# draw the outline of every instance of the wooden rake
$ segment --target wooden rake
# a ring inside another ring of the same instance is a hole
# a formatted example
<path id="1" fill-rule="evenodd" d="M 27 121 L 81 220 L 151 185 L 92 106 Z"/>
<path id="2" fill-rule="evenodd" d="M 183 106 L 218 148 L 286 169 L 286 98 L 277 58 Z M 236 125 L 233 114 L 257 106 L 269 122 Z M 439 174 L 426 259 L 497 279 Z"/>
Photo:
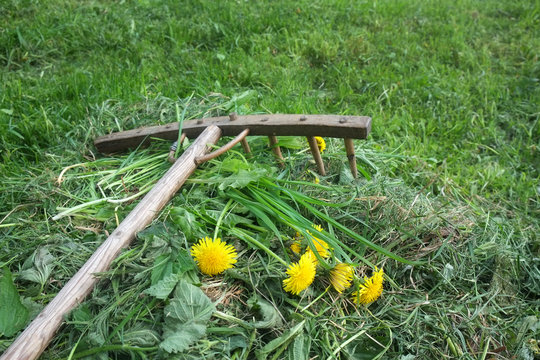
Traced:
<path id="1" fill-rule="evenodd" d="M 364 116 L 302 115 L 279 114 L 269 115 L 251 115 L 241 116 L 233 113 L 226 117 L 216 117 L 192 120 L 183 123 L 181 141 L 186 137 L 195 139 L 179 158 L 169 157 L 173 165 L 101 245 L 77 273 L 70 279 L 56 296 L 27 327 L 1 356 L 0 360 L 14 359 L 18 360 L 37 359 L 52 339 L 68 313 L 84 300 L 91 291 L 98 280 L 93 274 L 107 271 L 122 249 L 128 246 L 139 232 L 149 225 L 199 165 L 222 154 L 240 142 L 247 153 L 251 152 L 245 136 L 250 135 L 268 136 L 273 151 L 281 165 L 284 161 L 276 136 L 306 136 L 312 153 L 320 173 L 325 176 L 325 168 L 314 136 L 343 138 L 352 175 L 357 176 L 353 139 L 365 139 L 371 130 L 371 118 Z M 148 127 L 105 135 L 96 139 L 94 144 L 101 153 L 112 153 L 146 144 L 153 138 L 174 140 L 178 139 L 178 123 Z M 236 136 L 229 143 L 212 153 L 207 152 L 223 136 Z M 175 146 L 170 151 L 174 155 Z"/>

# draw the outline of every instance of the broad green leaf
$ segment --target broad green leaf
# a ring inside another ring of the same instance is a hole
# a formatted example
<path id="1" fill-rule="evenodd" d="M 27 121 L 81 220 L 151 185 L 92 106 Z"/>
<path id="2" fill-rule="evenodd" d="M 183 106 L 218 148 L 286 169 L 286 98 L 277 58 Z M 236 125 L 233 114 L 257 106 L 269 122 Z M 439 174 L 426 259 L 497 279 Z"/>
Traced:
<path id="1" fill-rule="evenodd" d="M 188 349 L 190 345 L 197 341 L 205 335 L 206 327 L 205 325 L 191 322 L 192 323 L 184 324 L 165 325 L 164 330 L 164 338 L 159 347 L 169 353 L 173 353 L 182 352 Z"/>
<path id="2" fill-rule="evenodd" d="M 43 286 L 47 281 L 54 266 L 54 256 L 45 248 L 40 248 L 34 253 L 33 258 L 33 267 L 29 269 L 24 270 L 20 272 L 20 278 L 37 283 Z"/>
<path id="3" fill-rule="evenodd" d="M 151 274 L 151 285 L 155 285 L 161 280 L 172 273 L 173 264 L 170 258 L 170 254 L 164 254 L 159 256 L 155 259 Z"/>
<path id="4" fill-rule="evenodd" d="M 171 210 L 170 215 L 172 220 L 180 229 L 185 235 L 188 239 L 201 232 L 201 228 L 202 226 L 200 222 L 196 220 L 196 216 L 191 212 L 183 208 L 176 207 Z"/>
<path id="5" fill-rule="evenodd" d="M 242 188 L 253 182 L 255 182 L 259 179 L 267 174 L 266 169 L 259 168 L 250 171 L 242 169 L 241 168 L 238 172 L 227 177 L 221 178 L 219 180 L 220 185 L 217 187 L 221 190 L 228 188 Z"/>
<path id="6" fill-rule="evenodd" d="M 224 159 L 218 167 L 219 171 L 221 172 L 223 171 L 233 173 L 237 173 L 241 170 L 247 170 L 251 169 L 251 168 L 250 164 L 238 159 L 232 158 L 226 158 L 228 159 Z"/>
<path id="7" fill-rule="evenodd" d="M 192 258 L 188 253 L 188 252 L 184 250 L 185 251 L 180 251 L 180 252 L 177 257 L 173 264 L 173 272 L 178 274 L 182 274 L 188 271 L 195 269 L 195 264 Z"/>
<path id="8" fill-rule="evenodd" d="M 159 343 L 160 337 L 158 333 L 147 325 L 142 323 L 137 323 L 132 327 L 122 333 L 122 339 L 124 343 L 132 346 L 136 346 L 145 347 L 154 346 Z"/>
<path id="9" fill-rule="evenodd" d="M 181 280 L 175 289 L 174 296 L 169 305 L 165 307 L 165 323 L 163 337 L 164 339 L 160 345 L 161 348 L 167 352 L 172 353 L 185 351 L 192 344 L 204 336 L 206 332 L 206 325 L 215 309 L 214 305 L 208 297 L 197 287 Z"/>
<path id="10" fill-rule="evenodd" d="M 0 280 L 0 336 L 11 337 L 24 327 L 28 318 L 28 311 L 21 301 L 21 299 L 13 282 L 11 273 L 6 267 Z"/>
<path id="11" fill-rule="evenodd" d="M 155 297 L 159 299 L 166 299 L 171 293 L 178 282 L 179 278 L 179 274 L 169 274 L 159 281 L 154 285 L 144 291 L 144 293 Z"/>
<path id="12" fill-rule="evenodd" d="M 195 265 L 192 259 L 187 253 L 187 251 L 183 250 L 178 255 L 174 261 L 171 261 L 171 255 L 162 255 L 156 259 L 156 264 L 153 269 L 151 278 L 152 280 L 152 286 L 143 292 L 159 299 L 166 299 L 173 290 L 179 280 L 183 278 L 183 274 L 195 268 Z"/>

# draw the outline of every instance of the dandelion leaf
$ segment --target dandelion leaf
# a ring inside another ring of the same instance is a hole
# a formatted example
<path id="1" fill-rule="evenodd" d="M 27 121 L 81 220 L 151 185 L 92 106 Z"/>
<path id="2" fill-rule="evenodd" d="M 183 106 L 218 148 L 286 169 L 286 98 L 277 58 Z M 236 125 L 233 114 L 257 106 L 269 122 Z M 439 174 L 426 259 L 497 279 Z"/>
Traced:
<path id="1" fill-rule="evenodd" d="M 288 359 L 293 360 L 308 360 L 309 350 L 309 337 L 304 334 L 301 334 L 295 338 L 292 346 L 288 346 Z"/>
<path id="2" fill-rule="evenodd" d="M 165 307 L 165 323 L 163 337 L 160 348 L 169 353 L 176 353 L 185 351 L 195 342 L 204 336 L 206 332 L 206 325 L 215 309 L 214 305 L 208 297 L 197 287 L 181 280 L 178 284 L 174 292 L 174 296 L 169 305 Z"/>
<path id="3" fill-rule="evenodd" d="M 0 280 L 0 336 L 11 337 L 24 327 L 28 318 L 28 311 L 22 303 L 16 288 L 12 280 L 11 272 L 6 267 Z"/>
<path id="4" fill-rule="evenodd" d="M 267 344 L 260 350 L 256 351 L 256 357 L 260 360 L 268 358 L 269 354 L 281 347 L 287 344 L 298 336 L 302 334 L 304 328 L 305 320 L 304 320 L 287 331 L 279 337 L 271 341 Z"/>
<path id="5" fill-rule="evenodd" d="M 251 310 L 259 314 L 262 319 L 253 323 L 254 328 L 271 328 L 278 327 L 282 326 L 282 320 L 279 313 L 274 306 L 270 303 L 258 297 L 255 301 L 250 301 L 249 303 L 251 306 Z"/>
<path id="6" fill-rule="evenodd" d="M 222 179 L 218 188 L 221 190 L 228 188 L 242 188 L 266 175 L 267 175 L 267 169 L 257 168 L 250 171 L 241 168 L 238 172 L 227 177 Z"/>

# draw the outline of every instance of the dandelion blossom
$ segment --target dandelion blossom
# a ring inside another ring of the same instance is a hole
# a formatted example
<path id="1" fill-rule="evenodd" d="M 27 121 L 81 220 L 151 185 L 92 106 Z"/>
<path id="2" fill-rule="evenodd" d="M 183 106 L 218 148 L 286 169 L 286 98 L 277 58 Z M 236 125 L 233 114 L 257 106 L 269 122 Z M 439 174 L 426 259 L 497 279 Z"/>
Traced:
<path id="1" fill-rule="evenodd" d="M 326 145 L 325 141 L 322 137 L 316 136 L 315 139 L 320 152 L 321 153 L 326 149 Z"/>
<path id="2" fill-rule="evenodd" d="M 371 278 L 364 277 L 364 284 L 360 285 L 360 289 L 353 293 L 353 301 L 358 304 L 363 304 L 367 305 L 373 302 L 379 298 L 382 293 L 383 287 L 383 278 L 384 274 L 382 269 L 378 270 L 376 267 L 375 271 Z"/>
<path id="3" fill-rule="evenodd" d="M 200 239 L 198 243 L 192 246 L 191 253 L 201 272 L 211 276 L 219 274 L 228 269 L 233 267 L 236 262 L 237 253 L 235 249 L 232 245 L 228 245 L 219 238 L 213 240 L 209 237 L 205 237 L 204 239 Z"/>
<path id="4" fill-rule="evenodd" d="M 300 254 L 301 250 L 301 242 L 299 241 L 294 241 L 290 246 L 291 250 L 296 254 Z"/>
<path id="5" fill-rule="evenodd" d="M 299 261 L 290 265 L 286 272 L 289 277 L 283 281 L 283 286 L 285 290 L 293 294 L 297 295 L 308 287 L 313 281 L 315 277 L 316 270 L 316 266 L 312 258 L 312 254 L 306 253 L 302 255 Z"/>
<path id="6" fill-rule="evenodd" d="M 312 238 L 313 244 L 315 248 L 319 255 L 323 258 L 327 258 L 330 256 L 329 247 L 329 246 L 325 241 L 318 238 L 314 236 L 313 235 L 312 233 L 308 231 Z M 310 253 L 311 254 L 314 261 L 317 262 L 317 259 L 310 247 L 308 247 L 306 251 L 306 253 Z M 313 225 L 313 226 L 317 231 L 322 232 L 322 227 L 319 225 Z"/>
<path id="7" fill-rule="evenodd" d="M 330 272 L 330 281 L 332 285 L 337 292 L 342 293 L 343 291 L 351 286 L 351 282 L 353 275 L 354 270 L 352 266 L 348 264 L 344 263 L 338 263 Z"/>

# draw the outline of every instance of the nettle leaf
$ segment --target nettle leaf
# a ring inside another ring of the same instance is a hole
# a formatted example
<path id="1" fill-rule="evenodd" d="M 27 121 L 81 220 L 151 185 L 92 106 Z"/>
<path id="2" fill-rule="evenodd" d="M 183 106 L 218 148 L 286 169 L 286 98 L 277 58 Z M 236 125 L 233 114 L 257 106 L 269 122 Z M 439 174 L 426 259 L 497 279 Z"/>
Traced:
<path id="1" fill-rule="evenodd" d="M 177 257 L 173 258 L 171 254 L 165 254 L 160 256 L 155 260 L 151 275 L 151 287 L 144 292 L 161 299 L 165 299 L 172 291 L 177 281 L 184 277 L 182 275 L 191 270 L 195 269 L 195 264 L 188 252 L 184 250 L 179 253 Z M 167 295 L 157 295 L 162 293 L 167 290 Z"/>
<path id="2" fill-rule="evenodd" d="M 194 214 L 183 208 L 179 207 L 174 207 L 170 212 L 170 216 L 174 224 L 178 226 L 183 233 L 184 233 L 186 238 L 190 238 L 194 237 L 194 234 L 201 232 L 202 224 L 199 222 Z"/>
<path id="3" fill-rule="evenodd" d="M 136 323 L 133 327 L 123 332 L 122 338 L 124 343 L 132 346 L 136 346 L 147 347 L 154 346 L 159 343 L 160 339 L 159 334 L 154 330 L 150 328 L 146 325 L 142 323 Z"/>
<path id="4" fill-rule="evenodd" d="M 28 309 L 22 304 L 21 299 L 13 282 L 11 273 L 6 267 L 0 280 L 0 336 L 11 337 L 24 327 L 28 318 Z"/>
<path id="5" fill-rule="evenodd" d="M 181 251 L 178 255 L 176 259 L 173 264 L 173 272 L 180 274 L 182 274 L 188 271 L 195 269 L 195 264 L 192 258 L 188 253 L 187 251 Z"/>
<path id="6" fill-rule="evenodd" d="M 178 274 L 173 274 L 171 273 L 160 280 L 154 285 L 142 292 L 148 294 L 155 297 L 159 299 L 166 299 L 170 294 L 173 290 L 177 283 L 180 277 Z"/>
<path id="7" fill-rule="evenodd" d="M 164 254 L 159 256 L 155 259 L 151 274 L 151 284 L 154 285 L 172 273 L 173 264 L 170 260 L 170 254 Z"/>
<path id="8" fill-rule="evenodd" d="M 34 267 L 24 270 L 20 272 L 19 276 L 23 279 L 40 284 L 42 286 L 46 283 L 53 269 L 54 265 L 54 256 L 45 248 L 40 248 L 34 253 L 33 258 L 33 263 Z"/>
<path id="9" fill-rule="evenodd" d="M 211 300 L 197 287 L 181 280 L 175 289 L 174 296 L 169 305 L 165 307 L 165 323 L 163 336 L 164 340 L 160 343 L 160 348 L 169 353 L 183 352 L 192 344 L 204 336 L 206 332 L 206 325 L 215 310 L 215 307 Z"/>

